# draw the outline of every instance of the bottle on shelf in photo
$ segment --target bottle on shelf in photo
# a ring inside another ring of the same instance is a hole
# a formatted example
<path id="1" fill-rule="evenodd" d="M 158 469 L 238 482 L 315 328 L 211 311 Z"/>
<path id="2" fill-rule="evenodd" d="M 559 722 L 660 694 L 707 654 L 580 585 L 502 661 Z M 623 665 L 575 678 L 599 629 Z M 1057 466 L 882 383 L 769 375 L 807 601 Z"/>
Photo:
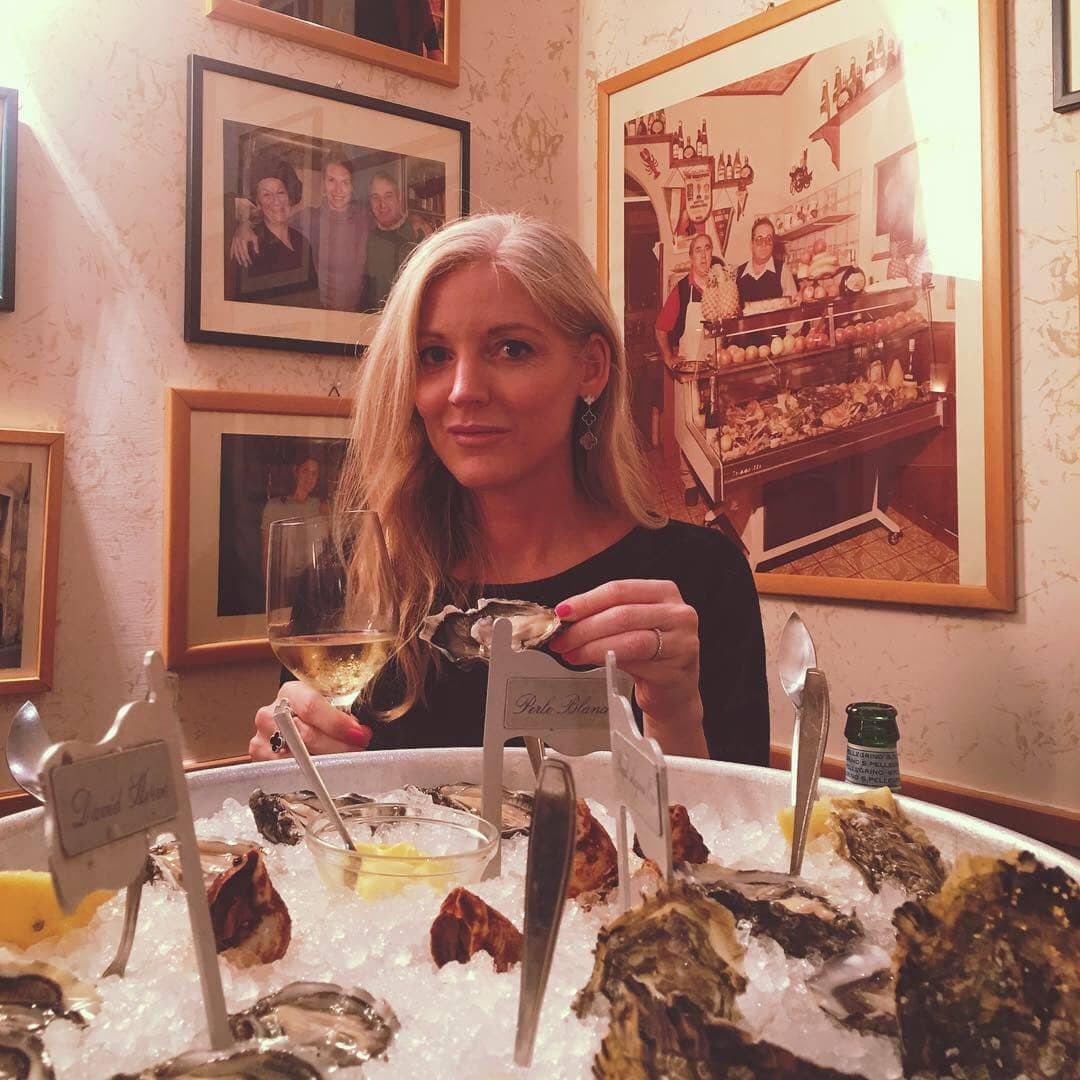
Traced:
<path id="1" fill-rule="evenodd" d="M 645 118 L 643 117 L 638 117 L 637 134 L 640 137 L 648 134 Z"/>
<path id="2" fill-rule="evenodd" d="M 703 119 L 702 124 L 702 138 L 703 148 L 700 156 L 705 157 L 709 156 L 709 148 L 707 128 L 707 121 Z"/>
<path id="3" fill-rule="evenodd" d="M 868 42 L 864 78 L 865 86 L 870 87 L 877 79 L 878 75 L 876 69 L 873 40 Z"/>
<path id="4" fill-rule="evenodd" d="M 875 50 L 875 59 L 876 65 L 880 70 L 884 70 L 886 59 L 885 39 L 883 30 L 879 29 Z"/>
<path id="5" fill-rule="evenodd" d="M 862 66 L 858 66 L 856 70 L 856 83 L 855 94 L 857 95 L 863 93 L 865 89 L 864 75 Z"/>
<path id="6" fill-rule="evenodd" d="M 664 109 L 660 109 L 654 115 L 651 127 L 651 133 L 659 135 L 666 133 L 666 114 Z"/>
<path id="7" fill-rule="evenodd" d="M 730 153 L 727 159 L 727 164 L 725 172 L 726 179 L 730 180 L 735 178 L 734 166 Z"/>
<path id="8" fill-rule="evenodd" d="M 827 121 L 831 114 L 830 105 L 829 84 L 827 79 L 823 81 L 819 109 L 819 111 Z"/>

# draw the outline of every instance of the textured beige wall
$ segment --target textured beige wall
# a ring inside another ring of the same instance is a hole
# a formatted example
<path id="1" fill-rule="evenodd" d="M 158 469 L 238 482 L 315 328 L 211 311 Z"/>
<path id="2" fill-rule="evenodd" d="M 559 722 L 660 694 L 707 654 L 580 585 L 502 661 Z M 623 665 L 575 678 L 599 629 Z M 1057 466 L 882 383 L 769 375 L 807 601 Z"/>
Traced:
<path id="1" fill-rule="evenodd" d="M 1080 112 L 1059 116 L 1052 111 L 1050 4 L 1011 0 L 1008 4 L 1007 83 L 1012 272 L 1013 368 L 1018 607 L 1013 615 L 907 610 L 895 607 L 764 599 L 762 606 L 773 672 L 775 644 L 788 613 L 796 606 L 814 634 L 819 660 L 830 680 L 834 719 L 828 753 L 842 755 L 843 704 L 865 698 L 895 702 L 900 712 L 902 766 L 914 774 L 1019 798 L 1073 808 L 1080 807 L 1080 552 L 1076 524 L 1080 517 L 1080 407 L 1076 171 L 1080 166 Z M 662 5 L 631 5 L 622 0 L 582 0 L 579 58 L 580 233 L 592 251 L 596 233 L 596 94 L 598 82 L 766 9 L 765 0 L 726 0 L 714 5 L 682 0 Z M 791 711 L 774 677 L 771 687 L 775 741 L 790 742 Z"/>
<path id="2" fill-rule="evenodd" d="M 205 18 L 203 0 L 36 0 L 0 15 L 0 83 L 20 89 L 17 311 L 0 316 L 0 427 L 57 428 L 67 433 L 54 690 L 34 698 L 53 734 L 98 736 L 136 689 L 142 651 L 161 641 L 164 399 L 168 385 L 317 394 L 347 376 L 349 365 L 323 356 L 183 343 L 186 62 L 192 52 L 469 120 L 472 126 L 472 206 L 523 209 L 574 226 L 577 0 L 513 5 L 464 3 L 461 86 L 450 89 Z M 273 698 L 277 668 L 270 662 L 184 672 L 177 695 L 190 753 L 208 758 L 246 751 L 254 707 Z M 22 699 L 0 696 L 0 731 Z M 0 769 L 0 788 L 11 786 Z"/>

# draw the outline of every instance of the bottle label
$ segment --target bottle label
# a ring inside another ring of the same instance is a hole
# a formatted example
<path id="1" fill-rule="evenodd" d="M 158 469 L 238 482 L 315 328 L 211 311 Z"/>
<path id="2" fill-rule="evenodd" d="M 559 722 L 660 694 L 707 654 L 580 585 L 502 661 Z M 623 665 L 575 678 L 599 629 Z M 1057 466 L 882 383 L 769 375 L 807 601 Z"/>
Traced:
<path id="1" fill-rule="evenodd" d="M 875 788 L 885 786 L 898 793 L 901 789 L 897 750 L 895 746 L 890 748 L 873 748 L 858 745 L 848 742 L 847 747 L 845 777 L 846 781 L 857 785 Z"/>

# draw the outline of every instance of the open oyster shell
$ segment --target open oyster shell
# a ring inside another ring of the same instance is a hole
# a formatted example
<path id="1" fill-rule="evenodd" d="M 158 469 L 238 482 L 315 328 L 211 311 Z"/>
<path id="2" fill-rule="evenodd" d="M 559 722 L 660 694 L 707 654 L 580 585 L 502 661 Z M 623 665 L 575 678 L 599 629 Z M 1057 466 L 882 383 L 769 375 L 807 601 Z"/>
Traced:
<path id="1" fill-rule="evenodd" d="M 465 610 L 449 605 L 423 621 L 419 636 L 456 663 L 470 663 L 489 659 L 493 627 L 496 617 L 508 617 L 512 624 L 512 646 L 515 651 L 538 647 L 551 638 L 560 627 L 561 621 L 553 610 L 529 601 L 482 598 L 475 608 Z"/>
<path id="2" fill-rule="evenodd" d="M 325 1057 L 314 1047 L 292 1048 L 283 1039 L 257 1041 L 217 1051 L 198 1050 L 186 1052 L 174 1058 L 136 1073 L 115 1074 L 110 1080 L 202 1080 L 206 1078 L 235 1078 L 239 1080 L 323 1080 L 334 1068 L 333 1062 Z"/>
<path id="3" fill-rule="evenodd" d="M 508 790 L 504 788 L 502 792 L 502 838 L 508 838 L 520 835 L 528 835 L 531 829 L 534 798 L 529 792 Z M 479 784 L 463 781 L 427 788 L 419 789 L 437 804 L 480 816 L 483 789 Z"/>
<path id="4" fill-rule="evenodd" d="M 18 1080 L 55 1080 L 55 1074 L 48 1054 L 38 1034 L 20 1023 L 0 1020 L 0 1077 L 12 1077 Z"/>
<path id="5" fill-rule="evenodd" d="M 18 962 L 0 962 L 0 1024 L 10 1022 L 31 1031 L 43 1028 L 56 1019 L 67 1020 L 84 1027 L 96 1014 L 100 1005 L 100 998 L 94 989 L 67 971 L 41 961 Z M 0 1077 L 9 1075 L 0 1066 Z"/>
<path id="6" fill-rule="evenodd" d="M 844 1025 L 859 1031 L 896 1037 L 898 1033 L 896 1015 L 895 978 L 891 963 L 891 955 L 879 946 L 863 943 L 857 951 L 834 957 L 808 979 L 807 984 L 822 1010 Z"/>
<path id="7" fill-rule="evenodd" d="M 306 825 L 322 811 L 316 793 L 306 789 L 284 793 L 266 793 L 255 787 L 249 798 L 249 806 L 259 832 L 265 839 L 275 844 L 296 845 L 301 841 Z M 349 807 L 373 802 L 371 797 L 350 793 L 333 798 L 334 805 L 340 810 Z"/>
<path id="8" fill-rule="evenodd" d="M 756 870 L 728 870 L 713 863 L 692 867 L 691 878 L 702 887 L 706 895 L 727 907 L 738 920 L 749 920 L 753 935 L 763 934 L 776 940 L 788 955 L 799 958 L 826 959 L 850 949 L 863 935 L 863 929 L 857 918 L 843 913 L 832 903 L 800 881 L 785 874 Z"/>
<path id="9" fill-rule="evenodd" d="M 351 1067 L 384 1055 L 401 1025 L 388 1003 L 376 1000 L 364 990 L 358 988 L 348 993 L 336 984 L 316 982 L 293 982 L 275 993 L 260 999 L 248 1009 L 230 1016 L 230 1026 L 234 1035 L 240 1040 L 284 1038 L 291 1047 L 315 1048 L 337 1068 Z"/>

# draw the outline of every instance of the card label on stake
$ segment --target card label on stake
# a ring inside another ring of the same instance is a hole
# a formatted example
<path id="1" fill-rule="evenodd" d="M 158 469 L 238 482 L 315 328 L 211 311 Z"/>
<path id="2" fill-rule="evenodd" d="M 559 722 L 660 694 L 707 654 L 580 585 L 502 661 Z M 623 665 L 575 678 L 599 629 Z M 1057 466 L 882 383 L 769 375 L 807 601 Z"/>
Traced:
<path id="1" fill-rule="evenodd" d="M 512 677 L 507 679 L 503 721 L 504 730 L 514 732 L 523 730 L 534 733 L 546 728 L 553 731 L 591 727 L 606 733 L 608 726 L 608 707 L 606 683 L 603 674 L 589 679 L 576 676 L 564 678 L 544 678 Z"/>
<path id="2" fill-rule="evenodd" d="M 612 731 L 611 738 L 613 761 L 618 778 L 621 782 L 619 790 L 626 803 L 643 824 L 651 828 L 656 833 L 661 833 L 663 828 L 662 807 L 659 770 L 656 762 L 650 759 L 635 745 L 620 732 Z"/>
<path id="3" fill-rule="evenodd" d="M 65 855 L 74 856 L 172 820 L 178 812 L 177 796 L 172 782 L 170 753 L 166 742 L 159 741 L 53 767 L 50 775 L 60 842 Z"/>

